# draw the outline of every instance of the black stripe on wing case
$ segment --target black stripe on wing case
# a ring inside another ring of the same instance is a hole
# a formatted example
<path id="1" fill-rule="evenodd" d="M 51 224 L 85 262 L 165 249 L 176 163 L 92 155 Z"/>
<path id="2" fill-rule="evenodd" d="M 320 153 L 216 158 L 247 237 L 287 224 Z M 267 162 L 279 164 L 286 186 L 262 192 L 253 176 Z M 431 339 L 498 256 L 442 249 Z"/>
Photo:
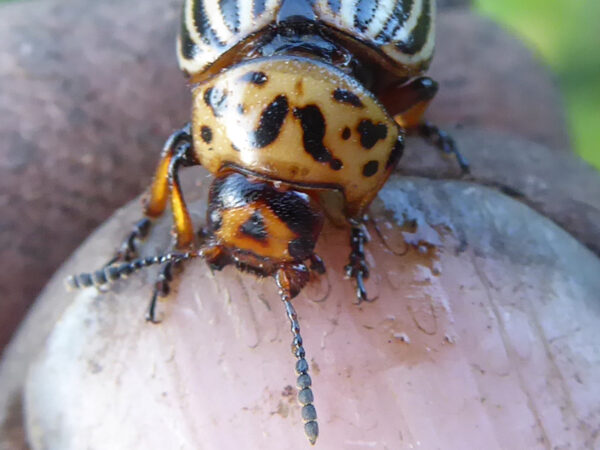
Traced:
<path id="1" fill-rule="evenodd" d="M 396 48 L 406 54 L 413 55 L 419 52 L 424 46 L 428 39 L 431 29 L 431 0 L 423 0 L 423 4 L 421 14 L 415 27 L 410 34 L 409 38 L 405 41 L 396 43 Z"/>
<path id="2" fill-rule="evenodd" d="M 225 23 L 229 29 L 233 33 L 238 33 L 240 28 L 239 8 L 238 4 L 238 0 L 219 0 L 219 8 L 223 17 Z"/>
<path id="3" fill-rule="evenodd" d="M 205 12 L 203 0 L 197 0 L 192 3 L 194 24 L 203 41 L 207 44 L 216 47 L 222 47 L 226 44 L 220 40 L 211 26 L 208 18 Z"/>

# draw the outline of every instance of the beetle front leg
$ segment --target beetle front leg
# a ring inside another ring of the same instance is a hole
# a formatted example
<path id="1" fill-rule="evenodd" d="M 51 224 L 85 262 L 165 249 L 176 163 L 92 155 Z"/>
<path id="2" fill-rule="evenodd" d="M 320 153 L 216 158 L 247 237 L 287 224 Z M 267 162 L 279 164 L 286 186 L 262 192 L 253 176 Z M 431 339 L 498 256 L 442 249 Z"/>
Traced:
<path id="1" fill-rule="evenodd" d="M 429 122 L 423 119 L 424 114 L 430 103 L 438 91 L 438 83 L 429 77 L 419 77 L 404 84 L 392 87 L 380 94 L 381 101 L 399 125 L 406 129 L 408 133 L 412 133 L 418 135 L 433 145 L 445 154 L 454 155 L 464 175 L 470 173 L 469 163 L 458 149 L 453 138 L 446 132 Z"/>
<path id="2" fill-rule="evenodd" d="M 175 258 L 164 263 L 155 282 L 152 295 L 148 307 L 146 315 L 146 321 L 156 324 L 160 323 L 156 316 L 156 311 L 159 298 L 167 297 L 171 291 L 171 283 L 176 275 L 180 274 L 183 270 L 183 266 L 184 262 L 195 256 L 200 256 L 205 259 L 206 263 L 212 268 L 216 266 L 221 268 L 225 265 L 229 264 L 229 260 L 223 252 L 221 247 L 210 244 L 205 246 L 202 242 L 202 247 L 196 254 L 191 253 L 193 256 L 186 258 Z"/>
<path id="3" fill-rule="evenodd" d="M 351 252 L 349 258 L 349 262 L 345 267 L 346 276 L 350 278 L 354 278 L 356 282 L 356 294 L 359 305 L 363 301 L 372 301 L 375 299 L 369 299 L 363 282 L 369 277 L 369 269 L 365 259 L 364 246 L 368 241 L 368 235 L 363 221 L 353 219 L 351 222 L 352 227 L 350 240 Z"/>
<path id="4" fill-rule="evenodd" d="M 177 268 L 181 270 L 181 261 L 175 261 L 171 262 L 167 262 L 162 266 L 154 286 L 153 292 L 146 315 L 146 321 L 156 324 L 161 323 L 156 317 L 156 308 L 159 297 L 166 297 L 170 292 L 170 283 L 173 279 L 173 270 Z"/>

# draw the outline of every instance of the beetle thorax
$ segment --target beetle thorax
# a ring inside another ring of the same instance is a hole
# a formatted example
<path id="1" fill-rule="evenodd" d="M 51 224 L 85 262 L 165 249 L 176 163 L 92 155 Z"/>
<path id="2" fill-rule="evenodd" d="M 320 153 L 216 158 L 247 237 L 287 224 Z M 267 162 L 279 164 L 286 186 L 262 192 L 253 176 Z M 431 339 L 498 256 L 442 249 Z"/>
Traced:
<path id="1" fill-rule="evenodd" d="M 240 64 L 195 87 L 194 92 L 193 123 L 194 147 L 199 161 L 212 173 L 233 169 L 271 180 L 277 180 L 294 186 L 335 189 L 342 191 L 350 205 L 358 206 L 371 198 L 387 177 L 391 158 L 400 134 L 397 125 L 371 93 L 352 78 L 330 65 L 317 62 L 311 59 L 287 56 L 264 58 Z"/>

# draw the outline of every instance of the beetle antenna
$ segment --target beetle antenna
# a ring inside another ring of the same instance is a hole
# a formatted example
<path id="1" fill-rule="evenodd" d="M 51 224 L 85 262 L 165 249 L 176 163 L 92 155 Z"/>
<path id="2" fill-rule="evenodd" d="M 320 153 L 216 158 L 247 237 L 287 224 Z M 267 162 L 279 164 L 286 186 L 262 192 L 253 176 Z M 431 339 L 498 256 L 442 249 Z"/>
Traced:
<path id="1" fill-rule="evenodd" d="M 132 261 L 116 265 L 112 265 L 106 266 L 92 273 L 83 273 L 71 276 L 66 279 L 67 287 L 71 289 L 80 289 L 94 286 L 98 287 L 110 284 L 118 280 L 127 278 L 131 274 L 149 266 L 168 263 L 175 264 L 197 257 L 203 257 L 205 251 L 201 250 L 197 252 L 173 253 L 168 253 L 164 255 L 137 259 Z"/>
<path id="2" fill-rule="evenodd" d="M 300 327 L 295 309 L 292 304 L 289 296 L 281 289 L 280 295 L 286 309 L 287 316 L 291 325 L 291 330 L 293 337 L 292 352 L 297 359 L 296 366 L 298 395 L 298 401 L 302 406 L 301 415 L 305 423 L 304 426 L 305 433 L 310 443 L 314 445 L 317 439 L 319 431 L 318 427 L 316 410 L 313 404 L 314 396 L 311 388 L 312 380 L 308 373 L 309 366 L 305 356 L 306 356 L 302 338 L 300 334 Z"/>

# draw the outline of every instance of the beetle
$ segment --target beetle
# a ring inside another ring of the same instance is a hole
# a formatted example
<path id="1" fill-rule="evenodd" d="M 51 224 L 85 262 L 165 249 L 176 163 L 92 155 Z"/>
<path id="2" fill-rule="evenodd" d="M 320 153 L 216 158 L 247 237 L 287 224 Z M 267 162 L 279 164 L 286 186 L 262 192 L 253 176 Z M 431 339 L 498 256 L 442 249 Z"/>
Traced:
<path id="1" fill-rule="evenodd" d="M 307 283 L 311 272 L 324 273 L 324 262 L 313 252 L 325 217 L 343 217 L 351 229 L 349 262 L 345 268 L 347 276 L 355 281 L 358 301 L 369 300 L 363 282 L 370 275 L 363 250 L 367 240 L 364 224 L 366 210 L 402 157 L 406 131 L 421 135 L 445 153 L 454 154 L 464 174 L 470 169 L 449 135 L 423 119 L 424 112 L 438 90 L 437 82 L 424 75 L 433 55 L 435 0 L 185 0 L 177 49 L 179 65 L 189 79 L 193 98 L 191 122 L 171 135 L 166 142 L 144 208 L 144 219 L 137 223 L 114 256 L 101 270 L 69 277 L 69 286 L 76 288 L 104 285 L 149 265 L 162 265 L 146 318 L 154 323 L 157 297 L 168 295 L 173 266 L 200 256 L 216 271 L 229 264 L 262 277 L 274 276 L 291 325 L 302 416 L 307 437 L 313 445 L 318 437 L 318 424 L 299 323 L 291 301 Z M 209 193 L 206 228 L 197 236 L 185 203 L 178 175 L 180 168 L 202 164 L 214 177 Z M 163 255 L 137 260 L 137 243 L 148 234 L 152 219 L 162 215 L 170 198 L 174 225 L 175 251 Z M 336 194 L 342 202 L 331 201 Z"/>

